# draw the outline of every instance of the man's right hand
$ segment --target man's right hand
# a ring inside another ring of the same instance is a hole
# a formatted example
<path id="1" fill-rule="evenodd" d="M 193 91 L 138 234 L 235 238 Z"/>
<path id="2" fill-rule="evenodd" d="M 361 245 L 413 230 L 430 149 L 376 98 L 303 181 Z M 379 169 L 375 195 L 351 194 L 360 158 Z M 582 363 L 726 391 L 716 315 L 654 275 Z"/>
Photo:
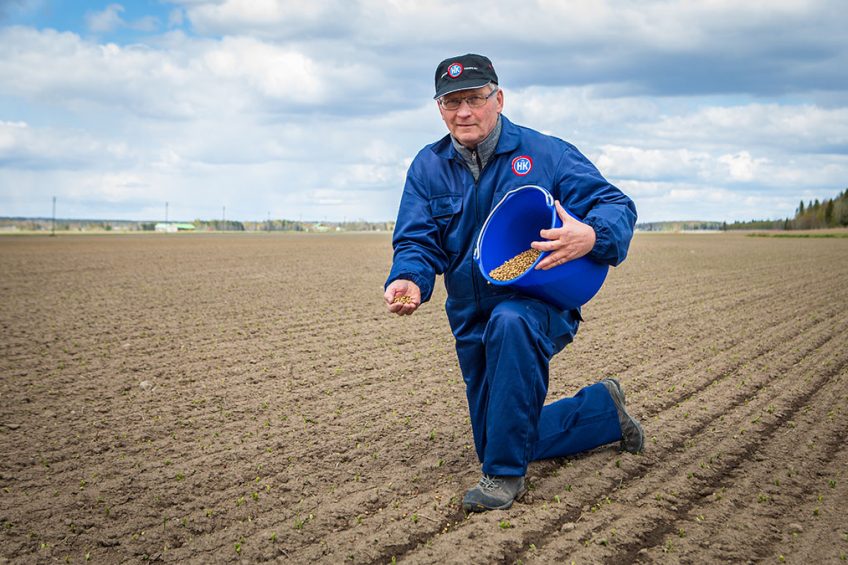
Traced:
<path id="1" fill-rule="evenodd" d="M 412 281 L 401 279 L 397 279 L 388 286 L 384 294 L 384 299 L 387 305 L 389 312 L 401 315 L 410 315 L 415 312 L 421 302 L 421 293 L 419 287 Z M 408 297 L 402 299 L 400 297 Z"/>

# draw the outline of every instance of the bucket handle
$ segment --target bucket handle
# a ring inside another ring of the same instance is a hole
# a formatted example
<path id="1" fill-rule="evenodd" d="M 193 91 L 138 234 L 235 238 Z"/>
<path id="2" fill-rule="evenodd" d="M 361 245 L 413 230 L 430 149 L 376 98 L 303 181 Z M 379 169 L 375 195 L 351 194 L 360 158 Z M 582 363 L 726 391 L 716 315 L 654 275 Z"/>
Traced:
<path id="1" fill-rule="evenodd" d="M 498 203 L 491 211 L 478 236 L 473 253 L 473 260 L 476 261 L 479 259 L 480 247 L 483 235 L 488 223 L 488 218 L 492 217 L 498 208 L 502 205 L 516 193 L 525 189 L 534 188 L 542 192 L 545 197 L 547 206 L 553 208 L 554 206 L 554 199 L 550 192 L 541 186 L 535 185 L 523 185 L 523 186 L 510 190 Z"/>

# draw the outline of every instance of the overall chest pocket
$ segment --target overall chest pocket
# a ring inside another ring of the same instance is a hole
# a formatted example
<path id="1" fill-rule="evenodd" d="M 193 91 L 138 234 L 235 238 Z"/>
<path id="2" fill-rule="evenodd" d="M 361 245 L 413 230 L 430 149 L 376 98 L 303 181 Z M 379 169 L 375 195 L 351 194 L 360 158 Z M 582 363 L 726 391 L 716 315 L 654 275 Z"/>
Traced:
<path id="1" fill-rule="evenodd" d="M 430 199 L 431 214 L 437 225 L 442 245 L 445 251 L 452 254 L 458 253 L 461 243 L 461 235 L 459 232 L 459 221 L 463 203 L 461 195 L 444 195 L 442 196 L 434 197 Z"/>

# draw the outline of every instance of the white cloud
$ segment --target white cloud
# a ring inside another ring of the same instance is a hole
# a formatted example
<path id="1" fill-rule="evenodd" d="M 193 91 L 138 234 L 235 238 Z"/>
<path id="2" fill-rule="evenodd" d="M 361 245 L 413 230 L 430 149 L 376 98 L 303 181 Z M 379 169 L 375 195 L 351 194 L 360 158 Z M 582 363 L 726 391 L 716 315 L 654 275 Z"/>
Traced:
<path id="1" fill-rule="evenodd" d="M 146 16 L 133 21 L 126 21 L 121 15 L 126 9 L 120 4 L 113 3 L 108 5 L 103 11 L 91 11 L 87 13 L 85 18 L 89 30 L 95 33 L 111 33 L 123 27 L 139 31 L 150 32 L 156 31 L 159 25 L 158 19 L 152 16 Z"/>
<path id="2" fill-rule="evenodd" d="M 94 167 L 112 167 L 125 165 L 133 157 L 129 148 L 123 141 L 106 141 L 84 133 L 50 128 L 34 128 L 24 122 L 0 122 L 0 161 L 6 168 L 59 169 L 76 169 Z"/>
<path id="3" fill-rule="evenodd" d="M 293 50 L 284 49 L 250 38 L 228 38 L 223 39 L 219 45 L 205 53 L 203 57 L 203 64 L 213 75 L 227 81 L 244 81 L 258 93 L 266 98 L 289 100 L 297 103 L 310 105 L 323 103 L 330 92 L 326 69 L 303 54 Z"/>
<path id="4" fill-rule="evenodd" d="M 769 158 L 753 158 L 749 152 L 744 150 L 734 154 L 713 155 L 704 151 L 697 152 L 686 149 L 644 149 L 636 147 L 603 146 L 601 154 L 596 161 L 597 166 L 609 176 L 630 179 L 654 179 L 661 180 L 690 178 L 730 185 L 737 183 L 758 180 L 768 183 L 762 179 L 764 173 L 770 165 Z"/>
<path id="5" fill-rule="evenodd" d="M 728 154 L 719 156 L 717 161 L 727 166 L 731 181 L 751 181 L 757 178 L 757 173 L 763 169 L 763 165 L 768 163 L 768 159 L 753 159 L 748 151 L 742 151 L 732 155 Z"/>
<path id="6" fill-rule="evenodd" d="M 345 21 L 344 16 L 355 3 L 338 0 L 325 1 L 307 0 L 224 0 L 223 2 L 205 3 L 197 3 L 187 9 L 188 15 L 196 27 L 203 32 L 239 33 L 246 30 L 263 31 L 277 35 L 286 35 L 294 32 L 301 33 L 305 27 L 318 28 L 334 27 L 334 22 Z"/>
<path id="7" fill-rule="evenodd" d="M 331 103 L 344 104 L 353 97 L 365 95 L 372 82 L 384 80 L 379 70 L 365 69 L 358 65 L 316 60 L 294 48 L 281 46 L 248 37 L 225 37 L 217 41 L 192 39 L 178 32 L 171 33 L 162 48 L 134 45 L 94 44 L 74 34 L 47 30 L 40 32 L 25 28 L 0 29 L 0 45 L 14 45 L 20 56 L 0 60 L 0 93 L 32 97 L 74 109 L 80 106 L 102 106 L 161 119 L 187 119 L 206 113 L 226 114 L 301 111 L 306 107 L 326 108 Z"/>
<path id="8" fill-rule="evenodd" d="M 618 184 L 624 190 L 635 200 L 640 222 L 687 220 L 716 221 L 741 221 L 755 219 L 778 219 L 790 216 L 798 202 L 796 190 L 790 193 L 772 191 L 761 193 L 747 193 L 729 189 L 720 185 L 704 184 L 695 185 L 683 182 L 656 182 L 624 181 Z"/>
<path id="9" fill-rule="evenodd" d="M 351 53 L 370 63 L 393 65 L 407 77 L 430 75 L 432 65 L 442 57 L 470 50 L 482 50 L 492 54 L 513 86 L 595 84 L 627 93 L 664 92 L 785 92 L 841 89 L 848 83 L 838 72 L 848 63 L 848 57 L 841 48 L 844 21 L 831 16 L 842 9 L 838 0 L 733 3 L 645 0 L 638 2 L 611 0 L 578 4 L 560 1 L 473 0 L 459 4 L 445 0 L 410 2 L 375 0 L 343 1 L 339 0 L 224 0 L 213 2 L 191 2 L 185 6 L 187 17 L 201 34 L 247 35 L 283 42 L 294 42 L 322 51 L 324 57 L 346 58 Z"/>
<path id="10" fill-rule="evenodd" d="M 112 43 L 96 44 L 84 40 L 72 33 L 62 33 L 51 30 L 41 32 L 26 28 L 0 29 L 0 45 L 11 46 L 17 56 L 0 59 L 0 93 L 24 98 L 36 102 L 65 108 L 83 114 L 97 107 L 141 115 L 174 118 L 190 116 L 197 100 L 192 89 L 185 87 L 185 54 L 178 52 L 161 52 L 138 46 L 122 47 Z"/>
<path id="11" fill-rule="evenodd" d="M 215 217 L 227 205 L 228 217 L 247 219 L 274 217 L 391 219 L 395 213 L 406 167 L 421 147 L 445 134 L 431 98 L 433 66 L 444 56 L 478 49 L 492 56 L 506 93 L 505 114 L 514 121 L 569 140 L 593 160 L 607 177 L 635 196 L 641 219 L 721 219 L 729 214 L 790 215 L 800 197 L 824 198 L 844 188 L 848 170 L 848 84 L 842 70 L 848 62 L 848 48 L 833 1 L 684 2 L 607 0 L 579 5 L 551 0 L 451 3 L 446 0 L 378 1 L 179 0 L 156 12 L 172 31 L 146 35 L 144 44 L 120 42 L 120 34 L 131 29 L 158 30 L 160 20 L 153 16 L 130 17 L 119 3 L 88 14 L 89 29 L 115 40 L 107 44 L 77 29 L 75 33 L 19 26 L 0 27 L 0 205 L 9 214 L 39 208 L 56 189 L 67 206 L 123 218 L 158 212 L 167 199 L 176 218 Z"/>
<path id="12" fill-rule="evenodd" d="M 661 179 L 695 177 L 703 177 L 709 166 L 711 158 L 707 152 L 696 152 L 685 148 L 672 150 L 656 149 L 645 149 L 638 147 L 627 147 L 607 145 L 601 148 L 602 152 L 595 162 L 601 171 L 612 177 L 621 177 L 635 179 Z"/>
<path id="13" fill-rule="evenodd" d="M 5 152 L 10 151 L 16 146 L 16 135 L 20 132 L 24 132 L 28 129 L 28 125 L 24 122 L 8 122 L 0 121 L 0 156 L 3 156 Z"/>
<path id="14" fill-rule="evenodd" d="M 120 27 L 123 23 L 120 13 L 124 11 L 123 5 L 115 4 L 110 4 L 102 12 L 91 12 L 86 15 L 86 20 L 89 30 L 99 33 L 102 32 L 110 32 Z"/>
<path id="15" fill-rule="evenodd" d="M 652 132 L 658 137 L 672 143 L 677 143 L 682 139 L 704 143 L 725 143 L 730 140 L 740 143 L 758 143 L 779 145 L 783 147 L 809 147 L 826 148 L 834 146 L 848 147 L 848 107 L 824 108 L 809 104 L 774 104 L 750 103 L 730 106 L 705 106 L 691 113 L 665 117 L 652 126 Z"/>

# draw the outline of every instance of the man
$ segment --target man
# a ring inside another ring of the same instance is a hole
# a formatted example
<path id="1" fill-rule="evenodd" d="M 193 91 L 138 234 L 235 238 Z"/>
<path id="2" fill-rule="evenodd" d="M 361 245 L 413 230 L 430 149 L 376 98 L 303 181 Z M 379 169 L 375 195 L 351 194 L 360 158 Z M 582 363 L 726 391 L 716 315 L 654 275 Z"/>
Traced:
<path id="1" fill-rule="evenodd" d="M 526 492 L 524 479 L 529 461 L 570 455 L 621 439 L 622 449 L 635 453 L 643 449 L 643 433 L 640 424 L 626 412 L 624 394 L 616 379 L 606 379 L 545 407 L 550 359 L 572 341 L 581 319 L 579 310 L 561 311 L 549 304 L 519 294 L 509 288 L 487 284 L 471 257 L 477 236 L 492 207 L 510 190 L 530 183 L 547 188 L 557 200 L 556 208 L 564 223 L 560 229 L 543 230 L 533 248 L 549 253 L 536 267 L 546 270 L 583 256 L 614 266 L 625 259 L 636 218 L 634 202 L 605 180 L 594 166 L 570 143 L 513 124 L 502 115 L 504 95 L 491 61 L 482 55 L 468 54 L 444 60 L 435 70 L 435 100 L 450 134 L 420 151 L 408 171 L 393 239 L 394 258 L 383 296 L 391 313 L 408 316 L 431 297 L 436 274 L 443 274 L 447 292 L 446 308 L 465 384 L 476 451 L 482 466 L 483 477 L 462 499 L 466 512 L 508 508 Z M 564 207 L 583 219 L 579 222 L 564 212 Z"/>

